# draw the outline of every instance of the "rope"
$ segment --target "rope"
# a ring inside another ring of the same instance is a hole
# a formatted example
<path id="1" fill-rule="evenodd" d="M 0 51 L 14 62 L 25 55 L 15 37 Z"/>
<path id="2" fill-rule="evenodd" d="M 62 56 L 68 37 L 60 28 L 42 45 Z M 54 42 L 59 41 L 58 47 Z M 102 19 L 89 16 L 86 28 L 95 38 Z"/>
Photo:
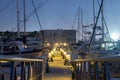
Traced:
<path id="1" fill-rule="evenodd" d="M 6 9 L 12 4 L 14 0 L 12 0 L 7 4 L 1 9 L 0 8 L 0 13 L 4 11 Z"/>
<path id="2" fill-rule="evenodd" d="M 42 30 L 42 28 L 39 17 L 37 11 L 37 9 L 36 8 L 33 0 L 31 0 L 32 2 L 32 3 L 34 10 L 35 14 L 39 24 L 40 29 Z"/>

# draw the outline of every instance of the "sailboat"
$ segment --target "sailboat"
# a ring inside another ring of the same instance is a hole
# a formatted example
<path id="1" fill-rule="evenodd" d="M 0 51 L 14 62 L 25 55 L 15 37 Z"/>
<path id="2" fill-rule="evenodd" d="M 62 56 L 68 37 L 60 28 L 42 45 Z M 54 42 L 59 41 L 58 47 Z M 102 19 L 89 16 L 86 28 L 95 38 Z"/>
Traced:
<path id="1" fill-rule="evenodd" d="M 17 12 L 17 28 L 18 32 L 17 36 L 18 34 L 17 38 L 12 40 L 8 40 L 8 41 L 1 44 L 0 45 L 0 55 L 10 55 L 22 57 L 26 57 L 33 58 L 37 56 L 42 54 L 42 48 L 40 44 L 37 44 L 41 42 L 35 40 L 31 40 L 27 42 L 26 41 L 26 30 L 25 32 L 26 24 L 26 20 L 25 15 L 26 17 L 25 10 L 25 0 L 23 1 L 24 3 L 23 2 L 24 6 L 23 4 L 24 10 L 24 32 L 25 34 L 23 38 L 20 38 L 20 34 L 19 21 L 19 13 L 18 6 L 19 8 L 18 4 L 18 0 L 16 0 Z"/>

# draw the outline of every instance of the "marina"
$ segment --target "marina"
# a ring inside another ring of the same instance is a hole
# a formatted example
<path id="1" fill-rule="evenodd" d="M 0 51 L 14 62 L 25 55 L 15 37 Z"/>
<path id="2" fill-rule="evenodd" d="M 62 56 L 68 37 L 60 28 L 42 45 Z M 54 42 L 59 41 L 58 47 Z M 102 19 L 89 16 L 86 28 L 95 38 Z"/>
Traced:
<path id="1" fill-rule="evenodd" d="M 109 0 L 75 0 L 77 1 L 71 0 L 26 0 L 1 0 L 0 3 L 0 80 L 120 80 L 120 35 L 113 32 L 119 33 L 119 14 L 114 21 L 115 15 L 112 14 L 113 13 L 117 8 L 118 14 L 120 6 L 118 4 L 120 1 L 116 0 L 116 2 L 111 0 L 111 4 Z M 111 22 L 109 17 L 105 17 L 110 15 L 111 12 L 112 16 L 110 17 L 113 18 Z M 116 22 L 118 27 L 116 29 L 116 24 L 112 22 Z M 114 11 L 110 10 L 115 7 Z M 16 28 L 12 29 L 14 25 Z M 76 12 L 75 16 L 72 15 Z M 111 5 L 115 3 L 115 6 Z M 2 25 L 5 26 L 7 27 L 2 27 Z M 3 18 L 4 15 L 4 20 Z M 74 22 L 73 20 L 74 17 Z"/>

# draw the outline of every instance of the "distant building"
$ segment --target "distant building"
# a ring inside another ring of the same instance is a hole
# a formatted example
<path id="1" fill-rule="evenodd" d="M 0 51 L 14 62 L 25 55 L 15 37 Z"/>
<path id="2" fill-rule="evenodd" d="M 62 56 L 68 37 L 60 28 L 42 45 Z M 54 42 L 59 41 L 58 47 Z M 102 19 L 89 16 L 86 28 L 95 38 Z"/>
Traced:
<path id="1" fill-rule="evenodd" d="M 44 30 L 40 31 L 40 33 L 43 43 L 47 43 L 48 46 L 50 44 L 53 45 L 56 43 L 60 44 L 67 43 L 68 44 L 77 42 L 76 41 L 76 30 L 65 30 L 60 29 L 56 30 Z"/>

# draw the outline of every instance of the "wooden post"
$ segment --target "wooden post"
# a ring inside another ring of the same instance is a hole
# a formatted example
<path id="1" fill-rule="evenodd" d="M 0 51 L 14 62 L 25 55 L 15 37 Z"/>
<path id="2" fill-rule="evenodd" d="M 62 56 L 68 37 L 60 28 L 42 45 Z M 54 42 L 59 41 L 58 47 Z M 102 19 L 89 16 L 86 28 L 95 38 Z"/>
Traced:
<path id="1" fill-rule="evenodd" d="M 109 63 L 108 62 L 104 62 L 104 80 L 110 80 L 110 72 Z"/>
<path id="2" fill-rule="evenodd" d="M 100 80 L 99 76 L 98 63 L 99 62 L 95 62 L 94 65 L 94 80 Z"/>
<path id="3" fill-rule="evenodd" d="M 16 67 L 15 62 L 11 62 L 11 66 L 10 75 L 10 80 L 15 80 L 16 78 Z"/>
<path id="4" fill-rule="evenodd" d="M 21 62 L 21 76 L 20 80 L 26 80 L 26 71 L 25 66 L 25 62 Z"/>

